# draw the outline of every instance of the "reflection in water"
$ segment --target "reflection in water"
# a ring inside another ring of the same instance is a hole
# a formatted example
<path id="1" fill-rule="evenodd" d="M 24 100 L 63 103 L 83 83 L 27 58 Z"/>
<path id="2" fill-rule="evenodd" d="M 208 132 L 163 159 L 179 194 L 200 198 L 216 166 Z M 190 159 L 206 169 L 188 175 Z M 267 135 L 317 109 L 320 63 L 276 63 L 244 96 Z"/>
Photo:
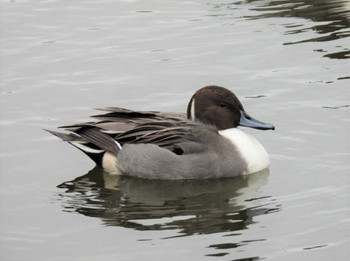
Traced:
<path id="1" fill-rule="evenodd" d="M 177 236 L 186 236 L 196 234 L 206 234 L 244 230 L 255 221 L 252 219 L 256 216 L 278 211 L 278 207 L 270 197 L 256 198 L 259 187 L 267 182 L 268 171 L 263 172 L 243 177 L 217 180 L 193 180 L 171 181 L 147 180 L 124 177 L 112 176 L 104 173 L 98 166 L 86 174 L 71 181 L 63 183 L 57 187 L 65 189 L 65 193 L 59 193 L 65 212 L 77 212 L 87 216 L 100 218 L 106 226 L 120 226 L 140 230 L 171 230 L 175 229 L 181 233 Z"/>
<path id="2" fill-rule="evenodd" d="M 262 19 L 278 17 L 291 17 L 302 18 L 315 22 L 310 26 L 302 21 L 299 23 L 288 23 L 284 24 L 286 29 L 285 34 L 299 34 L 310 31 L 317 33 L 318 35 L 314 37 L 293 42 L 286 42 L 285 45 L 298 44 L 308 42 L 321 42 L 338 40 L 350 36 L 350 2 L 347 0 L 298 0 L 294 1 L 284 0 L 271 0 L 267 1 L 247 0 L 221 4 L 211 3 L 212 10 L 218 16 L 222 15 L 227 16 L 227 10 L 235 10 L 239 4 L 255 4 L 248 8 L 255 14 L 243 16 L 247 19 Z M 341 51 L 329 53 L 327 50 L 319 49 L 313 51 L 325 53 L 324 57 L 339 59 L 343 59 L 350 58 L 350 51 L 349 46 L 340 46 L 343 48 Z"/>

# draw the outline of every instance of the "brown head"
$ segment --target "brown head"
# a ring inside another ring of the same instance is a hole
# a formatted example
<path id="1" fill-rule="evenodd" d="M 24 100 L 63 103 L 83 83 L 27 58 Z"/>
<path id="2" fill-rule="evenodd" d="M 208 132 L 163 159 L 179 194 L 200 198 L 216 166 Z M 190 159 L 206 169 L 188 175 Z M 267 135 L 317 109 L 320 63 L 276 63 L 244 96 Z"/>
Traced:
<path id="1" fill-rule="evenodd" d="M 274 129 L 273 125 L 261 122 L 254 119 L 245 112 L 241 103 L 235 94 L 229 90 L 225 88 L 217 86 L 207 86 L 198 90 L 192 97 L 187 108 L 187 118 L 191 120 L 200 121 L 206 124 L 216 126 L 220 130 L 242 126 L 265 130 L 270 129 Z"/>

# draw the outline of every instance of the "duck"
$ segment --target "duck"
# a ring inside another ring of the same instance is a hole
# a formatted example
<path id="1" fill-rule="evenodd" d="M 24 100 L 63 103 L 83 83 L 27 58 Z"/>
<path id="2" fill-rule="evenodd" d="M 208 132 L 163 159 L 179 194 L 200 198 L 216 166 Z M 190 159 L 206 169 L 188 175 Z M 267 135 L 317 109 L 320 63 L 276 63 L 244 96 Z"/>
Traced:
<path id="1" fill-rule="evenodd" d="M 191 179 L 213 179 L 233 177 L 256 173 L 270 167 L 270 161 L 268 153 L 258 140 L 242 131 L 239 126 L 263 130 L 272 130 L 276 128 L 271 124 L 254 119 L 244 109 L 240 101 L 234 93 L 226 88 L 214 85 L 210 85 L 201 88 L 194 93 L 188 104 L 186 113 L 166 113 L 155 111 L 136 111 L 118 107 L 109 107 L 97 109 L 103 114 L 90 116 L 95 120 L 90 122 L 61 126 L 66 132 L 47 131 L 72 145 L 83 152 L 89 157 L 108 174 L 147 179 L 168 180 Z"/>

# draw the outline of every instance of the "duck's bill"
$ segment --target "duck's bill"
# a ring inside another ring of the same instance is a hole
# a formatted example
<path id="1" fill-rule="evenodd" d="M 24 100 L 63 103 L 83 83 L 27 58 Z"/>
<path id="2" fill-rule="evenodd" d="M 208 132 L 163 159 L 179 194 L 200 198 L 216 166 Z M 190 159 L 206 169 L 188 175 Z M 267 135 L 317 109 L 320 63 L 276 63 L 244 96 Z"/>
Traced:
<path id="1" fill-rule="evenodd" d="M 253 128 L 261 130 L 274 130 L 275 128 L 273 125 L 259 121 L 253 118 L 244 111 L 241 111 L 241 115 L 240 120 L 238 124 L 240 126 Z"/>

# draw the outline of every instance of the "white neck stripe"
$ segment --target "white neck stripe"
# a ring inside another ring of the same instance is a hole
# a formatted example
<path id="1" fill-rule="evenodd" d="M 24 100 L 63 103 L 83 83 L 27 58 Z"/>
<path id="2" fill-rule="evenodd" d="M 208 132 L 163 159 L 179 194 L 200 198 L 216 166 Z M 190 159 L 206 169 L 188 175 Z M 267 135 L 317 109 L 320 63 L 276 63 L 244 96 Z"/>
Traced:
<path id="1" fill-rule="evenodd" d="M 195 100 L 196 99 L 192 98 L 190 112 L 191 120 L 193 120 L 194 122 L 195 118 Z"/>

